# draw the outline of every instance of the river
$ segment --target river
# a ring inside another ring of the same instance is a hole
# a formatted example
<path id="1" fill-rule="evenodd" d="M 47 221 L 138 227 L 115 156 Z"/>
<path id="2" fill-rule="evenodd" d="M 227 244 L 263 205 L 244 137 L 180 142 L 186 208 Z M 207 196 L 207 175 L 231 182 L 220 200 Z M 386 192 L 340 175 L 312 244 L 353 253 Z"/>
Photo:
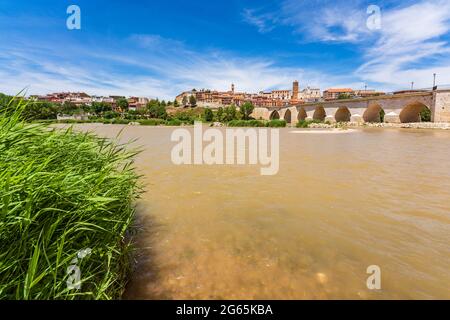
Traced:
<path id="1" fill-rule="evenodd" d="M 139 139 L 133 144 L 142 146 L 143 151 L 136 160 L 136 166 L 143 176 L 146 192 L 139 201 L 137 217 L 136 270 L 124 296 L 128 299 L 414 299 L 450 299 L 450 131 L 399 129 L 358 129 L 353 131 L 321 134 L 293 129 L 280 129 L 280 169 L 276 176 L 260 176 L 259 166 L 173 165 L 169 154 L 175 143 L 170 141 L 170 134 L 174 128 L 85 124 L 75 126 L 79 130 L 90 130 L 107 137 L 115 137 L 122 128 L 121 141 Z M 373 264 L 381 269 L 381 290 L 369 290 L 366 284 L 367 268 Z"/>

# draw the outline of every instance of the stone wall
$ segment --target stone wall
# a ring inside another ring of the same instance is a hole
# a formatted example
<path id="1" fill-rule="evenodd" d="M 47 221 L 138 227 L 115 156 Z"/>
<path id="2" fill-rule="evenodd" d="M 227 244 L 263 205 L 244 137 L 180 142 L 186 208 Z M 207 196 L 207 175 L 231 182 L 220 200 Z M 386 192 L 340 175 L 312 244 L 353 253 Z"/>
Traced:
<path id="1" fill-rule="evenodd" d="M 432 122 L 450 122 L 450 90 L 446 91 L 426 92 L 394 95 L 388 95 L 359 99 L 340 100 L 305 104 L 283 108 L 255 108 L 252 116 L 256 119 L 262 119 L 269 120 L 272 113 L 275 109 L 279 114 L 282 120 L 289 108 L 290 112 L 291 123 L 296 124 L 299 118 L 309 120 L 318 119 L 333 122 L 340 121 L 363 122 L 367 119 L 372 118 L 374 110 L 383 109 L 385 114 L 384 122 L 391 123 L 412 122 L 421 121 L 417 118 L 421 109 L 425 107 L 430 108 L 432 115 Z M 368 114 L 372 114 L 371 118 Z"/>
<path id="2" fill-rule="evenodd" d="M 450 122 L 450 91 L 445 91 L 439 92 L 435 92 L 433 99 L 434 100 L 433 121 L 436 122 Z"/>

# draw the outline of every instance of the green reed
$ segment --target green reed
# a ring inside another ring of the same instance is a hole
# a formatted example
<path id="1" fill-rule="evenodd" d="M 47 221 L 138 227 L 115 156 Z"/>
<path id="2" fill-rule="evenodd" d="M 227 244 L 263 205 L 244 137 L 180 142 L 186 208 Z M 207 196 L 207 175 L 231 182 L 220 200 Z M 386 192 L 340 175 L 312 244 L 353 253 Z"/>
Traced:
<path id="1" fill-rule="evenodd" d="M 133 159 L 137 151 L 125 151 L 126 147 L 88 133 L 75 133 L 71 128 L 62 130 L 51 129 L 45 124 L 31 124 L 22 120 L 21 113 L 26 103 L 16 98 L 20 102 L 1 107 L 0 120 L 0 299 L 117 299 L 122 295 L 129 271 L 129 256 L 130 244 L 125 240 L 134 215 L 134 203 L 139 193 L 138 178 L 133 167 Z M 75 263 L 80 272 L 81 289 L 70 289 L 66 282 L 72 274 L 68 270 L 78 252 L 89 247 L 93 252 Z"/>

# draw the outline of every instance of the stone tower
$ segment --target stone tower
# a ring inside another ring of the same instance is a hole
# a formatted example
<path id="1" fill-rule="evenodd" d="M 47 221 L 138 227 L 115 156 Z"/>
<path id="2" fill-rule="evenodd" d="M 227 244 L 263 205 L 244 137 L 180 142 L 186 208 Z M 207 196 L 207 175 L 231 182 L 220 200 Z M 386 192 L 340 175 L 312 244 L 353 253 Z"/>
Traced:
<path id="1" fill-rule="evenodd" d="M 299 83 L 296 79 L 293 83 L 292 98 L 292 99 L 297 100 L 298 100 L 299 96 Z"/>
<path id="2" fill-rule="evenodd" d="M 231 91 L 234 95 L 235 90 L 235 86 L 232 82 L 231 87 Z"/>

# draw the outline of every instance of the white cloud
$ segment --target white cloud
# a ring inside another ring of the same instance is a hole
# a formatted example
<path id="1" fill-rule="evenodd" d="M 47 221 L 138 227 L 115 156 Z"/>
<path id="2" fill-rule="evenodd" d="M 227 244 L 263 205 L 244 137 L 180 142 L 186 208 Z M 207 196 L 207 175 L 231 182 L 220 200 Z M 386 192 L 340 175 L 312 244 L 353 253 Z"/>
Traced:
<path id="1" fill-rule="evenodd" d="M 368 16 L 366 12 L 367 7 L 364 7 L 361 0 L 341 1 L 317 0 L 306 1 L 290 0 L 286 0 L 281 3 L 280 8 L 267 12 L 245 8 L 242 13 L 245 21 L 250 24 L 256 26 L 260 33 L 266 33 L 271 31 L 279 24 L 292 27 L 297 35 L 301 35 L 302 40 L 311 41 L 356 42 L 371 34 L 367 28 L 366 23 Z"/>
<path id="2" fill-rule="evenodd" d="M 415 82 L 416 87 L 431 87 L 433 73 L 439 73 L 440 83 L 450 84 L 450 76 L 448 72 L 450 63 L 450 47 L 447 41 L 441 38 L 450 32 L 450 3 L 446 1 L 436 1 L 432 2 L 424 1 L 413 5 L 388 11 L 383 14 L 383 27 L 380 31 L 381 35 L 377 41 L 372 47 L 367 47 L 365 56 L 368 61 L 358 69 L 355 74 L 369 81 L 388 84 L 392 86 L 407 87 L 410 82 Z"/>
<path id="3" fill-rule="evenodd" d="M 450 74 L 448 70 L 450 63 L 450 46 L 444 38 L 450 36 L 450 4 L 449 0 L 421 1 L 393 1 L 387 0 L 372 3 L 381 6 L 381 30 L 369 30 L 366 25 L 369 16 L 367 12 L 368 2 L 360 0 L 340 1 L 316 0 L 307 1 L 285 0 L 281 4 L 278 10 L 272 14 L 278 17 L 278 23 L 292 27 L 292 31 L 300 42 L 319 42 L 349 44 L 352 48 L 361 52 L 365 62 L 355 70 L 353 74 L 355 78 L 381 88 L 391 90 L 409 87 L 411 82 L 415 82 L 416 87 L 431 87 L 433 74 L 437 72 L 439 83 L 444 84 L 450 84 Z M 264 11 L 259 15 L 264 18 Z"/>
<path id="4" fill-rule="evenodd" d="M 134 95 L 156 97 L 164 99 L 173 99 L 179 92 L 195 88 L 207 88 L 219 90 L 228 90 L 233 82 L 236 86 L 236 90 L 252 92 L 277 88 L 290 88 L 293 80 L 298 79 L 302 85 L 325 86 L 343 82 L 351 82 L 347 77 L 335 77 L 310 70 L 296 67 L 281 67 L 273 60 L 261 57 L 243 57 L 230 52 L 211 50 L 203 52 L 195 51 L 180 42 L 151 35 L 134 35 L 117 44 L 117 48 L 86 47 L 82 46 L 61 47 L 43 43 L 23 44 L 10 48 L 6 43 L 0 44 L 0 61 L 4 61 L 0 66 L 0 76 L 3 84 L 1 90 L 13 95 L 27 86 L 29 94 L 42 94 L 51 91 L 84 91 L 90 94 L 116 95 Z M 138 44 L 138 49 L 127 47 L 131 43 Z"/>
<path id="5" fill-rule="evenodd" d="M 258 14 L 256 10 L 248 9 L 243 9 L 242 14 L 243 20 L 249 24 L 256 26 L 256 27 L 260 33 L 265 33 L 269 32 L 273 30 L 277 21 L 272 14 L 268 13 L 262 14 Z"/>

